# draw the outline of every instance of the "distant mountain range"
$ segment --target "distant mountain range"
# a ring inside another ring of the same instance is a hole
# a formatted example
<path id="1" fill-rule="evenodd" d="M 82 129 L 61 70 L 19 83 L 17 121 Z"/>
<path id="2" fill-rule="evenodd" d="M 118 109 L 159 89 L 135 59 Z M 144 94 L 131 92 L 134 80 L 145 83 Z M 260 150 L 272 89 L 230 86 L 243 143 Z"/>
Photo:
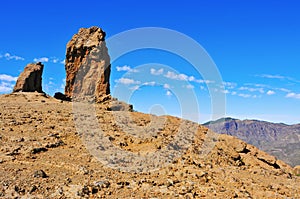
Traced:
<path id="1" fill-rule="evenodd" d="M 290 125 L 285 124 L 281 123 L 273 123 L 264 121 L 254 120 L 242 120 L 231 118 L 223 118 L 218 120 L 205 123 L 203 125 L 218 133 L 223 134 L 231 135 L 237 137 L 242 140 L 257 147 L 262 150 L 284 161 L 292 166 L 300 165 L 300 124 Z"/>

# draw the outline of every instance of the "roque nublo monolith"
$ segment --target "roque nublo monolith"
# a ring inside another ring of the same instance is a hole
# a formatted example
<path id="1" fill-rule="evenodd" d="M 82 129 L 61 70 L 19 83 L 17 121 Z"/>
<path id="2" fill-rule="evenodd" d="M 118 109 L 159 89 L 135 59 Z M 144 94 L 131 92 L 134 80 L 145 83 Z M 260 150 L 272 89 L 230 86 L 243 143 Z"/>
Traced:
<path id="1" fill-rule="evenodd" d="M 109 81 L 111 68 L 110 63 L 110 59 L 106 45 L 105 40 L 105 32 L 101 29 L 94 26 L 90 28 L 81 28 L 78 33 L 74 35 L 67 45 L 65 64 L 66 76 L 66 80 L 65 93 L 66 97 L 76 99 L 74 98 L 84 99 L 92 97 L 98 102 L 104 101 L 110 93 L 110 85 Z"/>

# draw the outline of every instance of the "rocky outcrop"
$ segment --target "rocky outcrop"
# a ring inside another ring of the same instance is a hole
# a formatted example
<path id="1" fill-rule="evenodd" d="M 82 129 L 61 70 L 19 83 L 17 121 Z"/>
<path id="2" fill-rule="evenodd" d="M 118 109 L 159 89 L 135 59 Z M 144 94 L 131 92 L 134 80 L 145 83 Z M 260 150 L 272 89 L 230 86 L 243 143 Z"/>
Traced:
<path id="1" fill-rule="evenodd" d="M 16 84 L 13 90 L 13 92 L 21 92 L 19 91 L 26 92 L 34 92 L 36 91 L 42 93 L 42 77 L 43 69 L 44 65 L 40 62 L 36 63 L 31 63 L 26 66 L 24 70 L 20 75 L 17 80 Z"/>
<path id="2" fill-rule="evenodd" d="M 71 98 L 77 98 L 81 99 L 92 98 L 99 102 L 100 102 L 107 98 L 106 96 L 110 94 L 110 85 L 109 80 L 111 68 L 110 67 L 110 59 L 106 45 L 105 40 L 105 32 L 101 29 L 97 27 L 92 27 L 90 28 L 81 28 L 78 33 L 74 35 L 67 45 L 65 65 L 66 75 L 66 80 L 65 93 L 66 97 Z"/>

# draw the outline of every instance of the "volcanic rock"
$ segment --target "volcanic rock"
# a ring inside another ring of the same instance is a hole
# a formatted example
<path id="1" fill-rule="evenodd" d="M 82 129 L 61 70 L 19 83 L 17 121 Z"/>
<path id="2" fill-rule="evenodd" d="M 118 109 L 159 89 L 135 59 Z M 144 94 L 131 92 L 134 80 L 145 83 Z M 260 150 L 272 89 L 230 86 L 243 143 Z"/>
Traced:
<path id="1" fill-rule="evenodd" d="M 61 92 L 57 92 L 54 94 L 54 98 L 65 101 L 70 101 L 71 99 L 62 93 Z"/>
<path id="2" fill-rule="evenodd" d="M 13 92 L 21 92 L 19 91 L 26 92 L 33 92 L 37 91 L 38 92 L 43 93 L 42 88 L 42 77 L 43 69 L 44 65 L 40 62 L 36 63 L 31 63 L 26 66 L 24 70 L 20 75 L 17 80 L 16 84 L 13 90 Z"/>
<path id="3" fill-rule="evenodd" d="M 66 80 L 65 93 L 66 97 L 71 98 L 77 98 L 81 99 L 92 98 L 97 101 L 101 101 L 108 98 L 104 97 L 110 94 L 110 85 L 109 80 L 111 68 L 110 63 L 110 59 L 106 45 L 105 40 L 105 32 L 101 29 L 95 26 L 90 28 L 81 28 L 78 33 L 74 35 L 67 45 L 65 65 L 66 75 Z"/>

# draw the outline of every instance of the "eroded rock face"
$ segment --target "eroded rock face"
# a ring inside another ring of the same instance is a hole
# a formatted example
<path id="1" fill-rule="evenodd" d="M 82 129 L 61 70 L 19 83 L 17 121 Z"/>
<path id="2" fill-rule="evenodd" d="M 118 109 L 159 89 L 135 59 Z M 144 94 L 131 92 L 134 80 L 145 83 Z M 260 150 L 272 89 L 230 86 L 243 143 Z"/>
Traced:
<path id="1" fill-rule="evenodd" d="M 40 62 L 36 63 L 31 63 L 26 66 L 24 70 L 20 75 L 17 80 L 16 84 L 13 90 L 13 92 L 21 92 L 19 91 L 26 92 L 33 92 L 37 91 L 38 92 L 43 93 L 42 88 L 42 77 L 43 69 L 44 65 Z"/>
<path id="2" fill-rule="evenodd" d="M 78 33 L 74 35 L 67 45 L 65 65 L 66 73 L 66 80 L 65 93 L 66 97 L 73 98 L 88 98 L 90 97 L 95 98 L 96 101 L 102 101 L 107 98 L 106 96 L 110 94 L 110 85 L 109 80 L 111 68 L 110 67 L 110 59 L 106 45 L 105 40 L 105 32 L 101 29 L 97 27 L 92 27 L 90 28 L 81 28 Z"/>

